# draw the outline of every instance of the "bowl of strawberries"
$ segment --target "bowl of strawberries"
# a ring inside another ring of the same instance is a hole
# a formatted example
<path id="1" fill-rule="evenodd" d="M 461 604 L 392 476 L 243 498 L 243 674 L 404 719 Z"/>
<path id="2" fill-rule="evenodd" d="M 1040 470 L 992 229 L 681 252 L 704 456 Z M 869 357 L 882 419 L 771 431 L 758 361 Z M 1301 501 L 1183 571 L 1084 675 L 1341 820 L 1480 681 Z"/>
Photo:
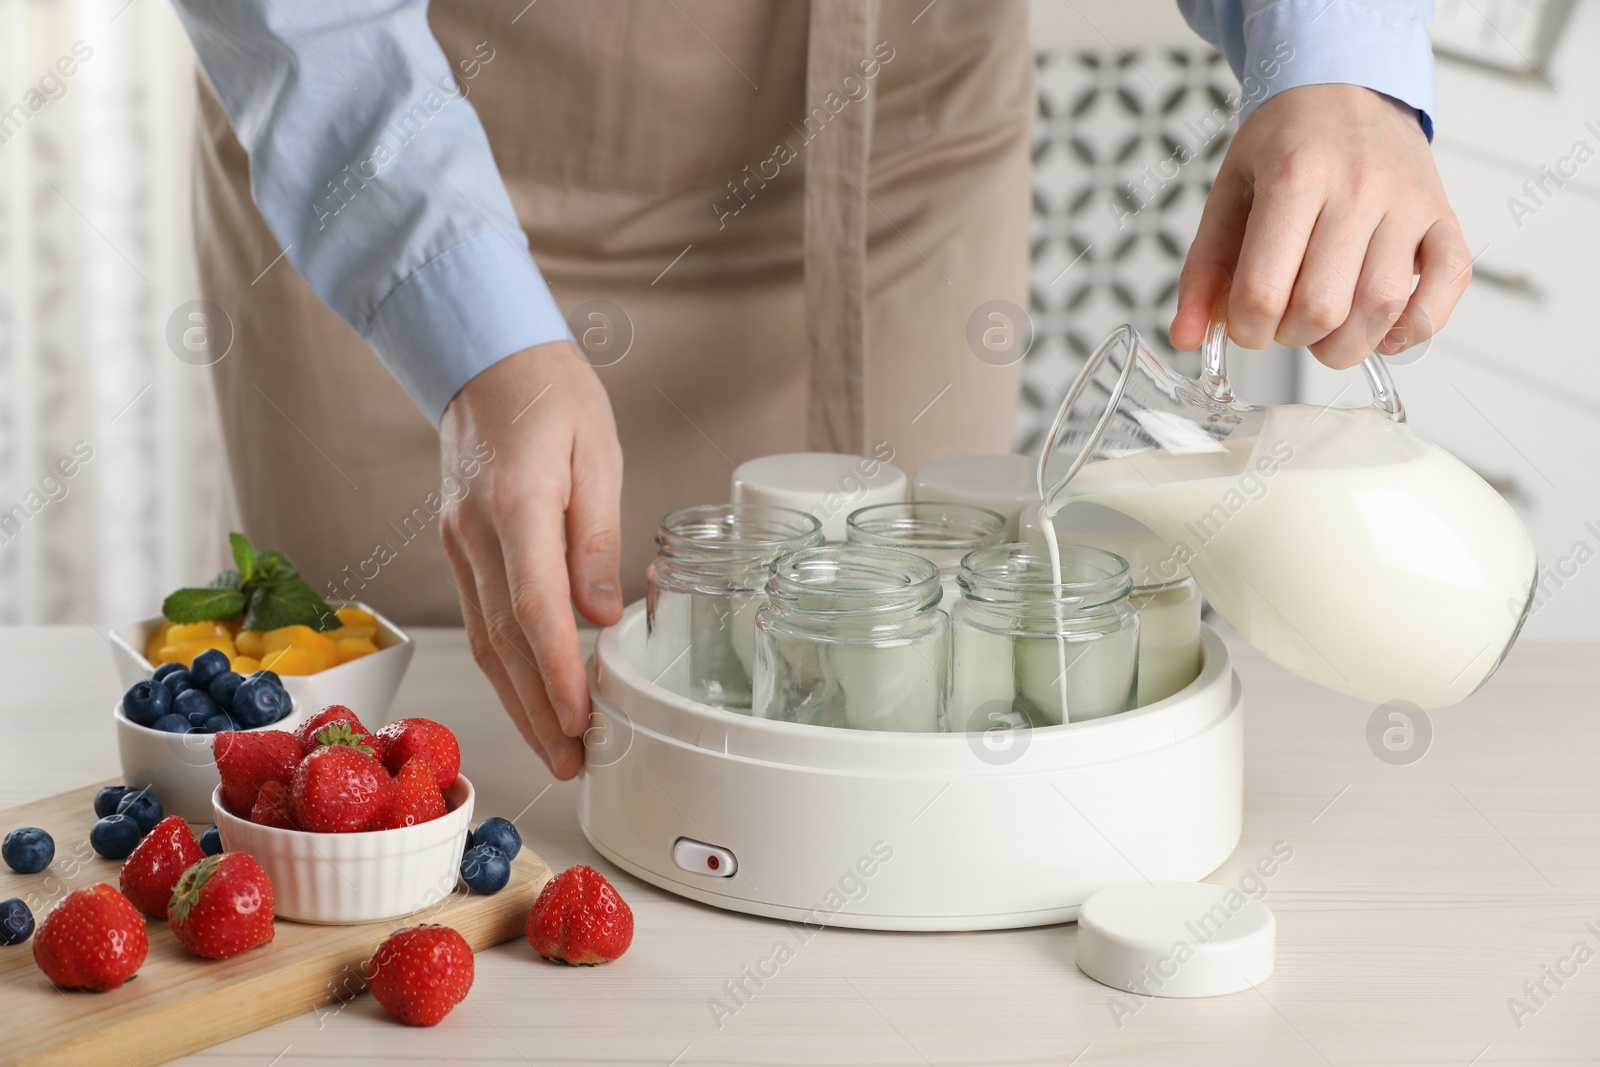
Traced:
<path id="1" fill-rule="evenodd" d="M 455 889 L 474 806 L 474 787 L 460 771 L 460 747 L 450 729 L 427 718 L 402 718 L 376 732 L 369 731 L 349 708 L 333 704 L 292 730 L 258 730 L 220 735 L 213 749 L 220 781 L 211 801 L 224 850 L 250 854 L 262 865 L 275 889 L 277 915 L 301 922 L 327 924 L 362 923 L 409 916 L 445 900 Z"/>

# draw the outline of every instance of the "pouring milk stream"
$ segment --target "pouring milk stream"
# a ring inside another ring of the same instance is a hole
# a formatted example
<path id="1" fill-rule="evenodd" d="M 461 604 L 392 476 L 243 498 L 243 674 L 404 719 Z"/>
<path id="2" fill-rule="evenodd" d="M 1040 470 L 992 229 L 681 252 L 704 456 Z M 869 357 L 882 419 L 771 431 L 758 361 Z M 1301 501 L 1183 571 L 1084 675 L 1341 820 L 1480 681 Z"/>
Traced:
<path id="1" fill-rule="evenodd" d="M 1348 409 L 1297 405 L 1258 408 L 1234 398 L 1224 369 L 1225 325 L 1218 314 L 1207 333 L 1200 382 L 1177 375 L 1152 353 L 1131 326 L 1120 327 L 1094 352 L 1064 402 L 1040 459 L 1039 479 L 1045 517 L 1074 501 L 1089 501 L 1124 513 L 1154 530 L 1172 549 L 1171 566 L 1186 566 L 1215 609 L 1245 640 L 1278 664 L 1328 688 L 1374 702 L 1407 701 L 1426 709 L 1454 704 L 1491 676 L 1525 620 L 1537 574 L 1534 550 L 1526 530 L 1508 504 L 1469 467 L 1409 428 L 1383 363 L 1374 355 L 1362 365 L 1376 398 L 1372 406 Z M 1054 485 L 1045 480 L 1045 465 L 1060 447 L 1074 462 Z M 1053 522 L 1042 523 L 1053 556 L 1059 554 Z"/>

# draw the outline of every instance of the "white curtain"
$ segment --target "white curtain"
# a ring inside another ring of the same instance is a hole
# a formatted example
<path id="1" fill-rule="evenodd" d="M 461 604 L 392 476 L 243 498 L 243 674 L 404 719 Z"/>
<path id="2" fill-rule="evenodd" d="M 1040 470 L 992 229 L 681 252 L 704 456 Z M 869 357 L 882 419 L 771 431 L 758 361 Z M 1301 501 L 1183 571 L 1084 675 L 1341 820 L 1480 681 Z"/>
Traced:
<path id="1" fill-rule="evenodd" d="M 205 361 L 167 335 L 198 337 L 182 306 L 198 297 L 191 246 L 189 165 L 194 93 L 192 52 L 168 4 L 154 0 L 0 0 L 0 623 L 69 622 L 117 625 L 155 613 L 166 590 L 207 578 L 219 563 L 227 490 Z"/>

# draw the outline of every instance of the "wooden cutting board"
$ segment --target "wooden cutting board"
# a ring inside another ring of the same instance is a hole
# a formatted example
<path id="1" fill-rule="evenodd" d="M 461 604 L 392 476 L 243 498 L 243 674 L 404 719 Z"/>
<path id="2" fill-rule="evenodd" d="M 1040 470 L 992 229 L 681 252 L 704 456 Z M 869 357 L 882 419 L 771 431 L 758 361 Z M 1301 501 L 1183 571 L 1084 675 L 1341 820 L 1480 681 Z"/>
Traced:
<path id="1" fill-rule="evenodd" d="M 363 992 L 362 965 L 394 930 L 424 922 L 454 926 L 476 951 L 522 936 L 527 913 L 552 871 L 526 847 L 514 861 L 510 885 L 490 897 L 459 891 L 434 908 L 404 919 L 352 926 L 316 926 L 278 919 L 273 942 L 225 961 L 207 961 L 191 954 L 177 942 L 165 919 L 148 921 L 149 955 L 135 978 L 109 993 L 63 992 L 50 983 L 34 963 L 30 942 L 0 949 L 0 1064 L 137 1065 L 157 1064 Z M 99 858 L 88 845 L 95 785 L 0 812 L 0 834 L 20 826 L 39 826 L 51 834 L 57 846 L 52 866 L 36 875 L 19 875 L 0 863 L 0 899 L 18 897 L 30 905 L 37 922 L 68 890 L 102 881 L 117 887 L 121 863 Z"/>

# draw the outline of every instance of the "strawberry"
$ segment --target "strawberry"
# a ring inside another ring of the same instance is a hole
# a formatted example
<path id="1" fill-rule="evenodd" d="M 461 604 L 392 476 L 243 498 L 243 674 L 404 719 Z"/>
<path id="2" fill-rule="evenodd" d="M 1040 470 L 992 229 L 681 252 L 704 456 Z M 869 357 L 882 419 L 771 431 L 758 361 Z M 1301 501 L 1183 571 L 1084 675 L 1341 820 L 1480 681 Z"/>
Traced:
<path id="1" fill-rule="evenodd" d="M 362 724 L 350 709 L 342 705 L 330 705 L 298 727 L 294 732 L 307 752 L 318 746 L 328 744 L 327 740 L 319 736 L 327 727 L 343 722 L 347 725 L 351 734 L 361 738 L 381 759 L 382 745 L 375 735 Z"/>
<path id="2" fill-rule="evenodd" d="M 164 917 L 174 888 L 183 871 L 203 858 L 205 854 L 188 825 L 181 816 L 173 815 L 165 818 L 142 840 L 124 862 L 120 877 L 121 891 L 140 912 L 155 917 Z"/>
<path id="3" fill-rule="evenodd" d="M 213 749 L 222 785 L 222 796 L 230 810 L 241 817 L 247 817 L 254 807 L 262 784 L 269 781 L 287 783 L 307 750 L 294 734 L 279 730 L 231 731 L 218 734 Z"/>
<path id="4" fill-rule="evenodd" d="M 247 853 L 224 853 L 206 857 L 186 870 L 179 879 L 167 911 L 168 921 L 178 940 L 198 956 L 223 960 L 274 940 L 274 889 L 258 861 Z"/>
<path id="5" fill-rule="evenodd" d="M 440 793 L 447 792 L 455 782 L 460 768 L 460 748 L 454 733 L 443 724 L 424 718 L 405 718 L 391 723 L 379 730 L 378 737 L 383 742 L 382 757 L 385 767 L 392 775 L 399 775 L 406 763 L 416 756 L 424 756 L 432 769 Z"/>
<path id="6" fill-rule="evenodd" d="M 256 803 L 249 816 L 249 821 L 261 825 L 293 830 L 299 829 L 291 817 L 292 809 L 289 798 L 289 787 L 282 782 L 270 781 L 263 784 L 258 794 Z"/>
<path id="7" fill-rule="evenodd" d="M 470 947 L 460 933 L 447 926 L 421 925 L 397 931 L 381 945 L 367 964 L 367 980 L 374 997 L 391 1015 L 410 1026 L 433 1026 L 440 1022 L 469 992 L 474 978 L 474 958 Z"/>
<path id="8" fill-rule="evenodd" d="M 337 722 L 322 729 L 319 737 L 327 737 L 328 743 L 311 751 L 296 768 L 289 787 L 291 817 L 301 829 L 316 832 L 355 832 L 365 830 L 386 811 L 394 795 L 395 783 L 371 750 L 345 723 Z"/>
<path id="9" fill-rule="evenodd" d="M 443 816 L 447 810 L 444 798 L 436 784 L 433 769 L 423 756 L 414 756 L 401 769 L 395 780 L 394 796 L 387 808 L 369 829 L 392 829 L 424 823 Z"/>
<path id="10" fill-rule="evenodd" d="M 33 939 L 33 955 L 40 969 L 53 983 L 64 988 L 101 992 L 116 989 L 135 974 L 144 961 L 149 947 L 145 921 L 130 901 L 110 885 L 101 883 L 69 892 L 39 923 Z"/>
<path id="11" fill-rule="evenodd" d="M 633 933 L 633 918 L 631 910 L 614 888 L 600 873 L 586 865 L 578 865 L 561 872 L 547 882 L 530 911 L 525 930 L 530 945 L 542 956 L 576 965 L 607 963 L 621 956 L 630 945 Z"/>

